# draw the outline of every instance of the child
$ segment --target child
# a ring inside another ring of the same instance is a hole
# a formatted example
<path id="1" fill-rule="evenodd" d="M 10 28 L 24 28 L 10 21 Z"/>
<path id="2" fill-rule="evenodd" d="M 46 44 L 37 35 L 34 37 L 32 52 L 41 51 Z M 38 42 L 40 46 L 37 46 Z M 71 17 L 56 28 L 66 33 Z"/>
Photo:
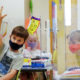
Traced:
<path id="1" fill-rule="evenodd" d="M 21 69 L 23 62 L 23 55 L 21 53 L 20 54 L 18 50 L 22 47 L 25 41 L 28 37 L 29 33 L 28 35 L 27 29 L 26 31 L 25 28 L 21 26 L 18 26 L 13 29 L 11 34 L 10 37 L 9 43 L 10 47 L 7 46 L 3 43 L 1 35 L 0 37 L 0 80 L 12 80 L 18 71 L 20 69 Z M 1 8 L 0 11 L 0 27 L 1 29 L 1 25 L 3 18 L 7 15 L 2 16 L 2 9 L 4 8 Z"/>
<path id="2" fill-rule="evenodd" d="M 29 36 L 27 40 L 27 45 L 28 45 L 27 49 L 24 49 L 23 52 L 24 57 L 33 58 L 37 58 L 35 57 L 40 56 L 40 49 L 38 47 L 39 43 L 37 33 L 35 33 L 32 35 L 29 34 Z"/>
<path id="3" fill-rule="evenodd" d="M 24 49 L 23 52 L 24 57 L 29 58 L 35 58 L 40 56 L 40 51 L 41 50 L 37 49 L 39 42 L 38 43 L 38 38 L 36 33 L 32 34 L 34 35 L 29 35 L 28 39 L 27 40 L 27 45 L 28 45 L 27 49 Z M 22 72 L 20 76 L 21 80 L 28 80 L 26 79 L 34 80 L 34 77 L 37 77 L 37 74 L 34 72 Z"/>

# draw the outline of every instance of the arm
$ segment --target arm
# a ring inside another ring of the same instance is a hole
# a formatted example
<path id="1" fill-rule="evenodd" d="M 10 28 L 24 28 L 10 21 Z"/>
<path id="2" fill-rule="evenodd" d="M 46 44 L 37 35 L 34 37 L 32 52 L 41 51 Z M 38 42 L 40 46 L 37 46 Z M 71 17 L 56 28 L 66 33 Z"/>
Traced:
<path id="1" fill-rule="evenodd" d="M 2 16 L 3 7 L 1 7 L 0 10 L 0 29 L 1 31 L 1 26 L 3 18 L 8 15 L 6 15 L 6 14 Z"/>
<path id="2" fill-rule="evenodd" d="M 0 10 L 0 29 L 1 31 L 1 26 L 3 18 L 8 15 L 6 15 L 6 14 L 2 16 L 3 7 L 1 7 Z M 3 44 L 2 40 L 2 36 L 0 34 L 0 48 L 1 48 Z"/>
<path id="3" fill-rule="evenodd" d="M 3 46 L 2 35 L 0 35 L 0 48 Z"/>
<path id="4" fill-rule="evenodd" d="M 18 70 L 13 70 L 15 69 L 12 70 L 7 74 L 2 77 L 0 77 L 0 80 L 10 80 L 16 75 L 17 71 Z"/>

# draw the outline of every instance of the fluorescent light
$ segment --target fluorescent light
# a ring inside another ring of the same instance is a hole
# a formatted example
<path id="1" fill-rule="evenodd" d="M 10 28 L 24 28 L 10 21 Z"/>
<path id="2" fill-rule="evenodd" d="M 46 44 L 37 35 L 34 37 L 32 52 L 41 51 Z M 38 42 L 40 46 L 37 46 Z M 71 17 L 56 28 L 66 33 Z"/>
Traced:
<path id="1" fill-rule="evenodd" d="M 64 13 L 65 22 L 65 26 L 70 26 L 71 24 L 71 0 L 65 0 L 64 5 L 64 9 L 65 13 L 64 11 L 65 15 Z"/>

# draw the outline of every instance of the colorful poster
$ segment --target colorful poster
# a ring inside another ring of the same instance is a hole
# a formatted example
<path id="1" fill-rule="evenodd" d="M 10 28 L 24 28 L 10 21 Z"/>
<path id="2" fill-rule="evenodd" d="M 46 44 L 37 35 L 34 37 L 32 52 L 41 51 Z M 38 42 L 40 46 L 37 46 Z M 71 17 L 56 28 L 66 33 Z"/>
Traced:
<path id="1" fill-rule="evenodd" d="M 56 14 L 57 14 L 56 11 L 56 6 L 55 2 L 52 2 L 52 22 L 54 35 L 56 34 L 56 28 L 57 22 L 56 17 L 57 19 Z"/>
<path id="2" fill-rule="evenodd" d="M 37 18 L 32 16 L 31 19 L 30 23 L 27 29 L 30 34 L 32 34 L 37 31 L 38 26 L 39 28 L 40 22 L 40 18 Z"/>
<path id="3" fill-rule="evenodd" d="M 54 3 L 52 0 L 52 25 L 53 29 L 52 27 L 53 33 L 53 51 L 56 47 L 56 41 L 55 43 L 56 39 L 56 32 L 57 28 L 56 30 L 57 22 L 57 15 L 56 17 L 57 13 L 56 10 L 57 12 L 56 7 L 55 1 Z"/>

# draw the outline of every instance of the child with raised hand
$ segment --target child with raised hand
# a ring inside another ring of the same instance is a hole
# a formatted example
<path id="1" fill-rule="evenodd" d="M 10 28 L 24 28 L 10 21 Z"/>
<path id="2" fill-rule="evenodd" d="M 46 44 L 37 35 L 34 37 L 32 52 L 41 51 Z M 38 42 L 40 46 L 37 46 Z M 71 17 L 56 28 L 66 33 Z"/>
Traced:
<path id="1" fill-rule="evenodd" d="M 4 44 L 2 40 L 2 36 L 0 36 L 0 80 L 10 80 L 14 79 L 15 76 L 19 69 L 20 70 L 21 69 L 23 62 L 23 56 L 20 52 L 19 54 L 19 50 L 23 45 L 28 37 L 29 33 L 28 35 L 27 29 L 26 31 L 25 28 L 22 26 L 16 26 L 12 31 L 11 36 L 10 34 L 9 47 L 5 45 L 7 44 Z M 3 18 L 7 15 L 3 15 L 2 17 L 2 12 L 3 8 L 1 6 L 0 11 L 0 29 L 1 27 L 2 22 Z"/>

